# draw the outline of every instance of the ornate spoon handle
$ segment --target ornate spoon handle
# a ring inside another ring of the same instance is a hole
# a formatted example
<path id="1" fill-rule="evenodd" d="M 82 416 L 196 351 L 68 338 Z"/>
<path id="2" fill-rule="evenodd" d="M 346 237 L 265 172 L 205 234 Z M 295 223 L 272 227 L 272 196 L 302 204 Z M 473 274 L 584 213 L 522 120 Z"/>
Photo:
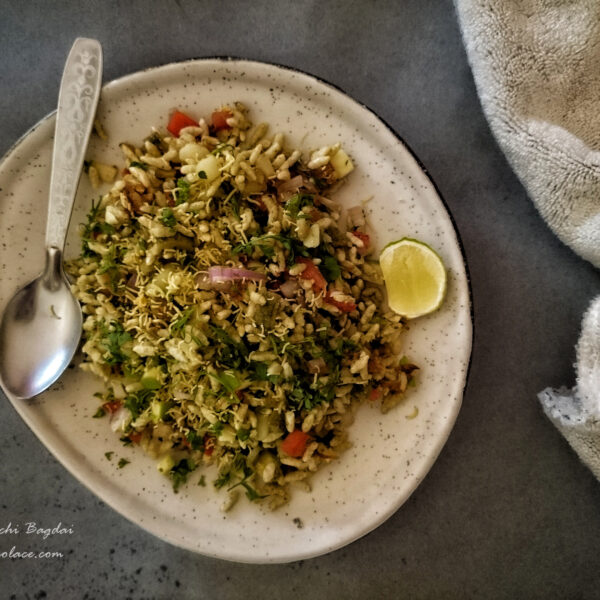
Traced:
<path id="1" fill-rule="evenodd" d="M 91 132 L 101 88 L 102 74 L 102 51 L 99 42 L 93 39 L 77 38 L 72 47 L 66 62 L 61 82 L 56 120 L 46 234 L 46 248 L 56 248 L 62 252 L 87 146 Z"/>

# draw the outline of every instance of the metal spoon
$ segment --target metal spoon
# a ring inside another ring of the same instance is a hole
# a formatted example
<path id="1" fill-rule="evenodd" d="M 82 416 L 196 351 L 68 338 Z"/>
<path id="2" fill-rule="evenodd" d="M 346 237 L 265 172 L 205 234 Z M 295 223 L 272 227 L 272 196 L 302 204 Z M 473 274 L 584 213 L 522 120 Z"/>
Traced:
<path id="1" fill-rule="evenodd" d="M 66 61 L 61 82 L 56 120 L 45 245 L 46 249 L 46 264 L 42 274 L 15 294 L 5 308 L 0 326 L 0 379 L 6 392 L 20 399 L 30 398 L 45 390 L 58 379 L 69 364 L 77 348 L 81 334 L 82 322 L 81 308 L 71 292 L 63 270 L 62 257 L 69 222 L 100 93 L 102 74 L 102 52 L 99 41 L 77 37 Z"/>

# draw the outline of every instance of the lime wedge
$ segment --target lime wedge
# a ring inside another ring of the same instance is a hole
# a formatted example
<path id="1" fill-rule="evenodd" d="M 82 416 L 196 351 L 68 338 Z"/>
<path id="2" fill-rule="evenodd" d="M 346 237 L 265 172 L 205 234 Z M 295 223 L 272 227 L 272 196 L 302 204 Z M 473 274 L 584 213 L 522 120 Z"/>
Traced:
<path id="1" fill-rule="evenodd" d="M 409 319 L 419 317 L 430 313 L 438 309 L 443 302 L 446 291 L 447 277 L 444 265 L 439 255 L 428 245 L 420 241 L 409 238 L 404 238 L 386 246 L 381 253 L 379 260 L 388 296 L 388 303 L 391 310 Z"/>

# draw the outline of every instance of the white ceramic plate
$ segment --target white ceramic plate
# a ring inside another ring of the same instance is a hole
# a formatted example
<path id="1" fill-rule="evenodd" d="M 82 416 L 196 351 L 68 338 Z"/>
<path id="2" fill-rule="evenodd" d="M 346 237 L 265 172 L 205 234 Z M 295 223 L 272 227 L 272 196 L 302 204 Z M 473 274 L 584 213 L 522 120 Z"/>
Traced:
<path id="1" fill-rule="evenodd" d="M 44 444 L 73 475 L 122 515 L 164 540 L 202 554 L 242 562 L 286 562 L 320 555 L 345 545 L 374 529 L 392 515 L 407 499 L 431 467 L 451 431 L 460 407 L 470 358 L 472 329 L 469 283 L 459 242 L 451 219 L 432 182 L 400 139 L 373 113 L 333 87 L 301 72 L 244 60 L 210 59 L 172 64 L 127 76 L 103 87 L 99 115 L 109 135 L 109 141 L 93 140 L 87 156 L 110 163 L 123 164 L 118 147 L 120 141 L 140 142 L 153 127 L 165 128 L 169 112 L 177 107 L 195 117 L 208 116 L 214 107 L 238 100 L 249 106 L 254 122 L 264 120 L 286 135 L 289 145 L 309 149 L 340 141 L 358 166 L 339 196 L 348 206 L 370 198 L 370 220 L 378 247 L 404 236 L 416 237 L 432 245 L 441 255 L 449 271 L 448 295 L 441 311 L 411 323 L 404 352 L 422 367 L 419 386 L 410 392 L 405 403 L 386 415 L 367 405 L 360 410 L 351 431 L 352 449 L 314 476 L 312 494 L 296 490 L 289 505 L 270 513 L 242 499 L 227 515 L 219 511 L 225 497 L 210 486 L 187 485 L 175 496 L 167 479 L 158 474 L 154 462 L 135 448 L 123 448 L 104 419 L 91 419 L 98 403 L 92 394 L 100 388 L 99 382 L 76 369 L 69 369 L 56 386 L 31 402 L 11 400 L 16 410 Z M 54 117 L 50 115 L 28 132 L 0 163 L 0 229 L 3 243 L 0 258 L 0 308 L 17 288 L 38 274 L 43 261 L 43 239 L 50 170 Z M 71 227 L 68 253 L 78 253 L 79 246 L 75 224 L 82 222 L 96 193 L 82 177 Z M 123 469 L 115 466 L 120 456 L 132 461 Z M 105 452 L 114 451 L 112 462 L 105 457 Z M 416 406 L 419 416 L 409 420 Z"/>

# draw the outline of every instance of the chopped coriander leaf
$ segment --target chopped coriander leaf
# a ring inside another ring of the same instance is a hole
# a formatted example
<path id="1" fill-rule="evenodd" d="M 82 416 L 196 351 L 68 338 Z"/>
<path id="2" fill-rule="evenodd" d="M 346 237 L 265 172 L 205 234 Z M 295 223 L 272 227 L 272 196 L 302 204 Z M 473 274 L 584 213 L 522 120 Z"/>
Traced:
<path id="1" fill-rule="evenodd" d="M 297 219 L 303 208 L 308 207 L 314 207 L 314 196 L 310 194 L 305 194 L 297 193 L 288 200 L 285 205 L 285 210 L 293 219 Z"/>
<path id="2" fill-rule="evenodd" d="M 92 199 L 91 208 L 87 216 L 87 222 L 84 226 L 81 237 L 82 237 L 82 256 L 88 258 L 96 256 L 96 252 L 95 252 L 89 248 L 89 243 L 92 239 L 95 232 L 95 228 L 98 224 L 96 221 L 100 208 L 101 196 L 95 204 Z"/>
<path id="3" fill-rule="evenodd" d="M 214 325 L 208 325 L 213 336 L 220 342 L 218 346 L 217 355 L 220 363 L 234 370 L 242 368 L 246 362 L 249 352 L 243 341 L 237 342 L 222 328 Z"/>
<path id="4" fill-rule="evenodd" d="M 147 138 L 149 142 L 150 142 L 159 148 L 160 148 L 162 143 L 162 139 L 158 132 L 154 132 Z"/>
<path id="5" fill-rule="evenodd" d="M 141 170 L 146 170 L 148 169 L 148 165 L 144 163 L 136 161 L 133 161 L 129 163 L 129 167 L 133 167 L 143 169 Z"/>
<path id="6" fill-rule="evenodd" d="M 159 219 L 165 226 L 170 227 L 175 227 L 177 221 L 173 212 L 171 208 L 167 207 L 162 209 Z"/>
<path id="7" fill-rule="evenodd" d="M 218 477 L 214 482 L 214 486 L 218 489 L 219 489 L 226 485 L 230 480 L 231 476 L 231 472 L 230 471 L 228 472 L 220 473 Z"/>
<path id="8" fill-rule="evenodd" d="M 230 372 L 223 372 L 219 374 L 207 373 L 211 378 L 217 381 L 224 387 L 226 391 L 230 393 L 234 393 L 243 383 L 236 377 L 234 373 Z"/>
<path id="9" fill-rule="evenodd" d="M 198 172 L 198 175 L 199 179 L 207 179 L 207 175 L 205 171 L 203 170 L 202 170 Z"/>
<path id="10" fill-rule="evenodd" d="M 132 419 L 136 419 L 150 404 L 150 401 L 155 391 L 146 389 L 129 394 L 125 400 L 123 405 L 131 412 Z"/>
<path id="11" fill-rule="evenodd" d="M 231 207 L 235 217 L 239 221 L 241 220 L 240 213 L 240 203 L 239 196 L 233 192 L 232 191 L 231 200 Z"/>
<path id="12" fill-rule="evenodd" d="M 130 461 L 124 458 L 121 458 L 118 463 L 118 468 L 122 468 L 128 464 L 130 464 Z"/>
<path id="13" fill-rule="evenodd" d="M 255 501 L 266 497 L 266 495 L 261 495 L 253 488 L 246 482 L 242 481 L 241 484 L 245 489 L 246 497 L 251 501 Z"/>
<path id="14" fill-rule="evenodd" d="M 106 415 L 106 413 L 102 406 L 100 407 L 99 407 L 95 414 L 94 413 L 93 418 L 100 418 Z"/>
<path id="15" fill-rule="evenodd" d="M 187 441 L 193 450 L 200 450 L 204 448 L 204 436 L 199 434 L 194 431 L 190 431 L 186 436 Z"/>
<path id="16" fill-rule="evenodd" d="M 107 364 L 114 365 L 123 363 L 128 360 L 128 355 L 122 350 L 122 346 L 132 339 L 130 334 L 124 330 L 120 323 L 113 321 L 108 327 L 103 323 L 100 324 L 100 331 L 102 335 L 101 342 L 108 354 L 104 359 Z"/>
<path id="17" fill-rule="evenodd" d="M 177 493 L 180 486 L 187 481 L 188 475 L 195 470 L 196 466 L 194 462 L 190 459 L 186 458 L 181 460 L 168 472 L 173 484 L 173 490 Z"/>
<path id="18" fill-rule="evenodd" d="M 250 430 L 248 429 L 238 429 L 236 433 L 236 437 L 241 441 L 245 441 L 249 438 L 250 434 Z"/>
<path id="19" fill-rule="evenodd" d="M 100 233 L 108 235 L 112 235 L 116 233 L 116 231 L 115 227 L 107 223 L 96 223 L 94 226 L 94 232 L 96 233 Z"/>
<path id="20" fill-rule="evenodd" d="M 268 367 L 267 363 L 257 362 L 252 362 L 250 365 L 250 378 L 254 381 L 268 381 L 274 384 L 278 384 L 281 378 L 279 375 L 268 375 Z M 278 354 L 278 349 L 274 351 Z"/>
<path id="21" fill-rule="evenodd" d="M 251 379 L 259 381 L 265 381 L 268 377 L 268 372 L 267 374 L 268 367 L 267 363 L 259 362 L 251 362 Z"/>
<path id="22" fill-rule="evenodd" d="M 117 251 L 116 246 L 112 245 L 106 254 L 102 258 L 98 270 L 98 274 L 102 274 L 114 269 L 118 269 L 118 265 L 116 262 L 116 258 Z"/>
<path id="23" fill-rule="evenodd" d="M 104 454 L 108 461 L 109 459 L 109 462 L 114 454 L 114 452 L 113 451 L 109 451 Z"/>
<path id="24" fill-rule="evenodd" d="M 241 253 L 251 255 L 256 247 L 268 258 L 272 258 L 275 254 L 275 248 L 270 240 L 279 241 L 288 253 L 287 261 L 289 265 L 294 264 L 296 254 L 305 257 L 311 256 L 301 241 L 290 237 L 279 234 L 264 234 L 266 235 L 251 238 L 247 243 L 238 245 L 232 249 L 233 253 L 237 254 Z"/>
<path id="25" fill-rule="evenodd" d="M 217 156 L 221 154 L 227 149 L 232 150 L 233 146 L 230 144 L 224 142 L 219 144 L 218 144 L 215 149 L 210 152 L 214 155 Z"/>
<path id="26" fill-rule="evenodd" d="M 208 428 L 208 431 L 218 437 L 222 432 L 223 430 L 224 424 L 219 421 L 218 421 L 214 423 Z"/>
<path id="27" fill-rule="evenodd" d="M 247 243 L 243 243 L 236 246 L 232 250 L 234 254 L 244 254 L 251 255 L 256 247 L 268 258 L 272 258 L 275 254 L 275 250 L 273 246 L 266 241 L 277 237 L 270 234 L 252 238 Z"/>
<path id="28" fill-rule="evenodd" d="M 288 399 L 296 406 L 298 410 L 310 410 L 316 406 L 324 402 L 331 402 L 335 397 L 335 392 L 340 373 L 334 373 L 328 376 L 328 382 L 324 385 L 318 382 L 314 385 L 312 375 L 302 378 L 295 379 L 293 391 L 288 395 Z"/>
<path id="29" fill-rule="evenodd" d="M 188 201 L 190 196 L 190 183 L 184 178 L 178 178 L 176 184 L 177 182 L 177 187 L 175 191 L 175 196 L 176 204 L 178 205 Z"/>
<path id="30" fill-rule="evenodd" d="M 204 487 L 206 486 L 205 475 L 201 475 L 200 479 L 199 477 L 198 485 L 202 487 Z"/>
<path id="31" fill-rule="evenodd" d="M 334 256 L 330 255 L 323 256 L 320 264 L 319 269 L 325 278 L 329 282 L 333 282 L 341 276 L 341 269 L 339 264 L 337 260 Z"/>
<path id="32" fill-rule="evenodd" d="M 229 473 L 230 477 L 233 470 L 237 471 L 241 470 L 243 474 L 243 478 L 232 486 L 228 488 L 228 492 L 239 486 L 241 486 L 245 488 L 247 498 L 252 501 L 254 501 L 266 497 L 259 494 L 247 481 L 253 476 L 254 472 L 253 470 L 245 465 L 245 461 L 243 455 L 238 455 L 235 459 L 240 459 L 244 463 L 241 467 L 236 469 L 236 461 L 232 464 L 232 468 Z"/>
<path id="33" fill-rule="evenodd" d="M 194 307 L 189 307 L 184 311 L 183 311 L 179 317 L 172 323 L 171 328 L 171 334 L 181 334 L 185 326 L 189 321 L 192 316 L 194 311 Z"/>

